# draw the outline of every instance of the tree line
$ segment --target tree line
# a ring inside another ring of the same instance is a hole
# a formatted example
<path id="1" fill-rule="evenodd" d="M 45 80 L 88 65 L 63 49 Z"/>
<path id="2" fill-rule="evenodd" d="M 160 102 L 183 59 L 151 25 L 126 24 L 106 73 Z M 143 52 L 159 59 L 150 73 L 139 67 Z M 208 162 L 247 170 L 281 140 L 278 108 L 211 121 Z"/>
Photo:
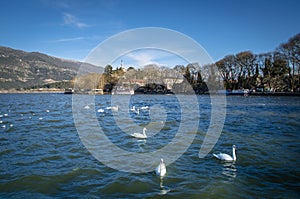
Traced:
<path id="1" fill-rule="evenodd" d="M 219 73 L 224 83 L 225 88 L 233 90 L 238 89 L 263 89 L 264 91 L 281 92 L 299 92 L 300 86 L 299 76 L 300 68 L 299 66 L 300 62 L 300 34 L 298 34 L 288 40 L 288 42 L 282 44 L 272 52 L 260 54 L 254 54 L 250 51 L 241 52 L 235 55 L 228 55 L 215 63 L 219 71 Z"/>
<path id="2" fill-rule="evenodd" d="M 194 91 L 198 94 L 204 93 L 211 89 L 209 85 L 217 85 L 215 89 L 220 89 L 220 85 L 224 88 L 230 90 L 245 89 L 268 92 L 300 92 L 300 32 L 286 42 L 281 44 L 272 52 L 259 54 L 255 54 L 250 51 L 245 51 L 235 54 L 228 55 L 214 63 L 201 66 L 197 63 L 191 63 L 186 66 L 182 65 L 176 65 L 173 69 L 164 66 L 148 65 L 136 70 L 134 67 L 130 67 L 126 70 L 121 67 L 114 70 L 111 65 L 107 65 L 101 75 L 92 74 L 93 78 L 83 78 L 85 83 L 96 85 L 96 87 L 105 90 L 110 90 L 114 87 L 125 82 L 129 85 L 131 80 L 144 79 L 146 84 L 155 83 L 165 85 L 164 79 L 172 77 L 173 79 L 184 80 L 182 81 L 174 81 L 173 89 L 179 92 L 185 92 L 187 83 L 192 87 Z"/>

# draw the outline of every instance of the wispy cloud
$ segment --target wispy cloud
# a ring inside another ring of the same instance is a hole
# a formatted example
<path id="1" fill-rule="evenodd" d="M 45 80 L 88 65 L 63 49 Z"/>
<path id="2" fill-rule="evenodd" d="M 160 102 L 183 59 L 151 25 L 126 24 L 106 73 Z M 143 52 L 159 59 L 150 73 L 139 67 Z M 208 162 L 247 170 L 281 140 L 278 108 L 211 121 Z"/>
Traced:
<path id="1" fill-rule="evenodd" d="M 86 38 L 84 37 L 75 37 L 73 38 L 63 38 L 52 41 L 55 42 L 71 42 L 76 41 L 83 40 Z"/>
<path id="2" fill-rule="evenodd" d="M 95 42 L 99 42 L 107 37 L 95 36 L 79 36 L 77 37 L 73 37 L 57 38 L 52 40 L 44 41 L 46 43 L 60 43 L 75 42 L 88 41 L 92 41 L 93 43 Z"/>
<path id="3" fill-rule="evenodd" d="M 61 43 L 70 42 L 74 42 L 83 40 L 90 39 L 86 37 L 71 37 L 69 38 L 59 38 L 51 40 L 45 41 L 43 42 L 48 43 Z"/>
<path id="4" fill-rule="evenodd" d="M 88 27 L 90 26 L 85 23 L 81 22 L 78 18 L 73 15 L 69 13 L 63 13 L 63 17 L 64 25 L 67 25 L 74 26 L 81 29 L 84 28 Z"/>
<path id="5" fill-rule="evenodd" d="M 142 66 L 150 64 L 159 64 L 153 59 L 155 59 L 155 55 L 153 53 L 141 52 L 132 52 L 134 53 L 127 54 L 127 57 L 137 64 L 138 66 Z"/>
<path id="6" fill-rule="evenodd" d="M 142 50 L 134 51 L 130 53 L 125 55 L 123 58 L 125 60 L 136 66 L 142 67 L 143 66 L 150 64 L 155 64 L 159 66 L 167 66 L 172 67 L 178 64 L 182 64 L 185 65 L 187 61 L 185 61 L 179 57 L 173 54 L 172 53 L 157 49 L 146 49 Z"/>

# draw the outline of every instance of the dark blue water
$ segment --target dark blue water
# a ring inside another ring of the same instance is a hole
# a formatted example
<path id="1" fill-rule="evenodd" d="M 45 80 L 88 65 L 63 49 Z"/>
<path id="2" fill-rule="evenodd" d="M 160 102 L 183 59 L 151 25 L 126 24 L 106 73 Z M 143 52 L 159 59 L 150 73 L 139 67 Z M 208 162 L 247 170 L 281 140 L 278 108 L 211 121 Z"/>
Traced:
<path id="1" fill-rule="evenodd" d="M 178 159 L 167 167 L 167 174 L 162 181 L 152 172 L 135 174 L 116 170 L 108 167 L 93 157 L 80 140 L 74 123 L 72 109 L 72 96 L 60 94 L 0 94 L 0 198 L 7 198 L 155 198 L 165 197 L 172 198 L 300 198 L 300 97 L 245 97 L 233 96 L 227 97 L 227 112 L 225 124 L 222 133 L 212 151 L 203 159 L 198 158 L 198 154 L 210 121 L 211 102 L 209 96 L 199 96 L 200 116 L 191 114 L 189 120 L 201 118 L 195 139 L 186 152 Z M 139 115 L 129 111 L 130 119 L 136 125 L 142 127 L 150 123 L 157 116 L 161 123 L 153 123 L 152 129 L 157 129 L 161 132 L 143 142 L 139 142 L 125 133 L 118 133 L 123 128 L 134 131 L 130 125 L 129 120 L 117 125 L 112 111 L 104 108 L 110 105 L 110 96 L 95 96 L 95 104 L 84 104 L 84 109 L 93 110 L 100 126 L 102 126 L 105 133 L 118 147 L 128 151 L 141 153 L 155 151 L 172 141 L 180 125 L 184 121 L 179 110 L 183 108 L 174 96 L 160 96 L 138 95 L 132 97 L 130 103 L 138 107 L 147 106 L 152 107 L 151 111 L 157 110 L 159 114 L 153 115 L 145 110 L 141 110 Z M 220 162 L 212 157 L 212 153 L 225 152 L 231 155 L 231 147 L 234 143 L 237 147 L 237 161 L 233 163 Z M 100 108 L 105 109 L 105 113 L 97 112 Z"/>

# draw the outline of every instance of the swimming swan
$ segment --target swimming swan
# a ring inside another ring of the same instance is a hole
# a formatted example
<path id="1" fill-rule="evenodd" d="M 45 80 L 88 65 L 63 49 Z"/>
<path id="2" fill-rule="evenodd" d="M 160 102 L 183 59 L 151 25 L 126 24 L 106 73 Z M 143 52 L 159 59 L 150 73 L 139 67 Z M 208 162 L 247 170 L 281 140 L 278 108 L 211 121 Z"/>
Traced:
<path id="1" fill-rule="evenodd" d="M 119 111 L 119 106 L 118 105 L 116 106 L 111 107 L 111 110 L 117 112 L 115 111 Z"/>
<path id="2" fill-rule="evenodd" d="M 164 177 L 166 173 L 166 166 L 163 160 L 163 158 L 161 158 L 160 164 L 156 167 L 155 171 L 156 175 L 161 176 L 159 177 Z"/>
<path id="3" fill-rule="evenodd" d="M 140 112 L 138 111 L 141 109 L 136 109 L 134 112 L 139 115 Z"/>
<path id="4" fill-rule="evenodd" d="M 106 112 L 103 110 L 105 109 L 101 109 L 101 108 L 97 110 L 97 112 L 102 113 Z"/>
<path id="5" fill-rule="evenodd" d="M 119 106 L 117 105 L 118 106 L 114 106 L 106 107 L 107 110 L 111 110 L 116 112 L 117 111 L 119 110 Z"/>
<path id="6" fill-rule="evenodd" d="M 149 110 L 149 106 L 144 106 L 140 108 L 143 110 Z"/>
<path id="7" fill-rule="evenodd" d="M 230 155 L 222 153 L 216 154 L 218 155 L 214 154 L 212 155 L 218 159 L 225 161 L 236 161 L 236 152 L 235 154 L 236 147 L 234 144 L 232 147 L 232 158 Z"/>
<path id="8" fill-rule="evenodd" d="M 134 112 L 135 110 L 135 106 L 131 106 L 133 107 L 129 109 L 129 110 Z"/>
<path id="9" fill-rule="evenodd" d="M 134 133 L 130 135 L 134 137 L 136 138 L 140 138 L 143 139 L 147 138 L 146 131 L 147 130 L 144 126 L 143 131 L 143 133 Z"/>

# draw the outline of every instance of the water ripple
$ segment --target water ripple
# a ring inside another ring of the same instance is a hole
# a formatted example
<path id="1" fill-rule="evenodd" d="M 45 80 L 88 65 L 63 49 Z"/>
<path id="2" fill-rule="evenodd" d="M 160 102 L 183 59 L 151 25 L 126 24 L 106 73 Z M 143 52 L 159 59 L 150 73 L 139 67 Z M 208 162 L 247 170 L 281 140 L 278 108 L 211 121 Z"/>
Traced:
<path id="1" fill-rule="evenodd" d="M 0 128 L 0 197 L 7 198 L 136 198 L 160 198 L 164 196 L 174 198 L 299 198 L 300 176 L 300 163 L 299 159 L 300 149 L 300 99 L 293 97 L 248 97 L 228 96 L 227 101 L 227 116 L 223 131 L 217 143 L 211 152 L 204 159 L 199 159 L 198 154 L 209 124 L 211 103 L 208 96 L 198 96 L 200 115 L 191 114 L 187 120 L 182 120 L 179 109 L 188 108 L 195 106 L 186 104 L 180 107 L 174 96 L 132 96 L 130 103 L 138 107 L 146 106 L 153 107 L 149 112 L 141 111 L 139 115 L 126 112 L 130 107 L 125 107 L 120 97 L 119 102 L 125 112 L 115 113 L 110 112 L 98 113 L 98 109 L 110 106 L 111 96 L 95 96 L 95 105 L 82 103 L 82 107 L 88 117 L 90 112 L 94 114 L 106 135 L 117 145 L 125 150 L 142 153 L 154 151 L 171 142 L 175 135 L 181 122 L 189 123 L 193 119 L 200 119 L 199 128 L 193 143 L 181 157 L 167 168 L 167 175 L 161 180 L 152 172 L 141 174 L 133 174 L 114 170 L 97 161 L 82 144 L 75 127 L 72 115 L 72 96 L 59 94 L 0 94 L 0 125 L 6 125 Z M 213 158 L 212 153 L 225 152 L 230 154 L 232 144 L 237 145 L 237 161 L 233 163 L 223 163 Z M 141 128 L 148 125 L 150 138 L 141 142 L 131 137 L 127 132 L 133 132 L 137 130 L 136 126 Z M 129 116 L 118 126 L 115 119 L 116 114 L 125 114 Z M 166 118 L 150 116 L 158 108 L 166 110 L 159 112 L 166 114 Z M 83 108 L 88 105 L 89 109 Z"/>

